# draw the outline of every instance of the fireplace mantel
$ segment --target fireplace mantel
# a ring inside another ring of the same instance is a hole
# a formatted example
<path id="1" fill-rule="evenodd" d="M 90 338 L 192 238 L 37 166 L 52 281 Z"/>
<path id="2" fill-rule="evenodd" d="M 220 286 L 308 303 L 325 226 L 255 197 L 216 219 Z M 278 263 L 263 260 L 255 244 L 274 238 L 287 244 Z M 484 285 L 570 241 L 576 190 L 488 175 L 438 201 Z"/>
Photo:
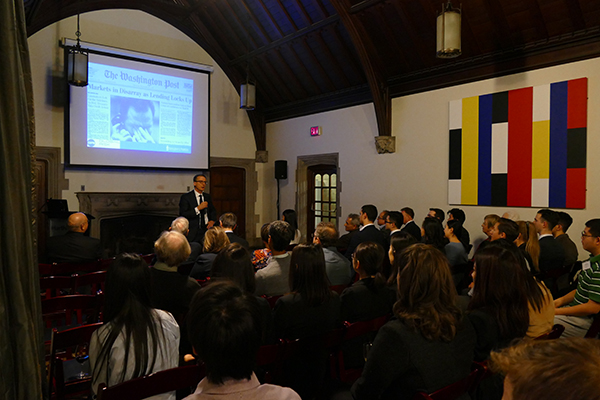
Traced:
<path id="1" fill-rule="evenodd" d="M 100 222 L 103 219 L 142 214 L 151 215 L 169 216 L 174 218 L 178 216 L 178 206 L 181 193 L 138 193 L 116 192 L 75 192 L 79 202 L 79 210 L 95 217 L 97 219 L 91 225 L 90 236 L 100 238 Z"/>

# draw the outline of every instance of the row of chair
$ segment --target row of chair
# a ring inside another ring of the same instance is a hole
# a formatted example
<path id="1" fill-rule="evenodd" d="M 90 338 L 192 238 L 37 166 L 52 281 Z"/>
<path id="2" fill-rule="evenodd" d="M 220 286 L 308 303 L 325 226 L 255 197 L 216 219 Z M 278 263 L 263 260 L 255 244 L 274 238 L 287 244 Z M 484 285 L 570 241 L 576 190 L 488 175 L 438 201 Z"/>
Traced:
<path id="1" fill-rule="evenodd" d="M 66 294 L 84 294 L 83 291 L 94 294 L 104 291 L 104 287 L 107 271 L 96 271 L 82 275 L 78 274 L 73 274 L 69 276 L 48 276 L 40 277 L 40 291 L 43 292 L 43 298 L 48 299 Z M 89 287 L 91 290 L 81 290 Z"/>
<path id="2" fill-rule="evenodd" d="M 103 259 L 87 262 L 79 262 L 75 263 L 71 262 L 57 263 L 39 263 L 38 266 L 40 276 L 61 275 L 69 275 L 75 273 L 100 271 L 103 270 L 107 270 L 114 260 L 114 256 L 113 258 Z M 154 256 L 153 254 L 140 255 L 145 261 L 146 263 L 150 263 Z"/>

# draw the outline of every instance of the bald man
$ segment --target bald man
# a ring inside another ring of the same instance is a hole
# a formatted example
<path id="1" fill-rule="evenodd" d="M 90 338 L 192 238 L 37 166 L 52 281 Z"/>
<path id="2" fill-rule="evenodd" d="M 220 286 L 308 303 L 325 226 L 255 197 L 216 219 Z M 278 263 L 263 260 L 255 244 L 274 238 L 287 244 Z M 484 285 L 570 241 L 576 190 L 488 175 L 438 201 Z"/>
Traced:
<path id="1" fill-rule="evenodd" d="M 86 215 L 78 212 L 70 215 L 67 223 L 68 231 L 65 235 L 50 237 L 47 242 L 47 262 L 87 262 L 96 260 L 100 258 L 102 254 L 100 240 L 84 235 L 88 228 L 88 219 Z"/>

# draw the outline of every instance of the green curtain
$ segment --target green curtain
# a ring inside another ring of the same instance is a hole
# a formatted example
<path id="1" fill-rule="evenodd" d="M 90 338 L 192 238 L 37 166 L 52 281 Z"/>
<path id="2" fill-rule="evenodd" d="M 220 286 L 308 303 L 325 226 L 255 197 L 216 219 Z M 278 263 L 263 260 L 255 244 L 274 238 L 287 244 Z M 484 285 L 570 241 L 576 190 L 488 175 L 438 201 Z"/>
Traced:
<path id="1" fill-rule="evenodd" d="M 23 0 L 1 0 L 0 5 L 0 356 L 0 399 L 6 400 L 21 399 L 41 399 L 43 395 L 43 355 L 41 309 L 37 260 L 35 249 L 35 223 L 33 209 L 33 164 L 35 139 L 33 116 L 33 95 Z"/>

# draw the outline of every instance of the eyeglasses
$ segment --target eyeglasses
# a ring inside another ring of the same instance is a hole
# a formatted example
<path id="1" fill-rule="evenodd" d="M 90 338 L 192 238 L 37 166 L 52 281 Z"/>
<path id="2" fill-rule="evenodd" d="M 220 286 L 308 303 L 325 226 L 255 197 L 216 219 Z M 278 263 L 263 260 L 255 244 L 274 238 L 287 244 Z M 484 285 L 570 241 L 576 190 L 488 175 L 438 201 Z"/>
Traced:
<path id="1" fill-rule="evenodd" d="M 584 231 L 581 232 L 581 237 L 595 237 L 594 235 L 590 234 L 586 234 L 586 232 Z"/>
<path id="2" fill-rule="evenodd" d="M 205 180 L 198 180 L 193 182 L 200 183 L 207 183 L 207 181 Z"/>

